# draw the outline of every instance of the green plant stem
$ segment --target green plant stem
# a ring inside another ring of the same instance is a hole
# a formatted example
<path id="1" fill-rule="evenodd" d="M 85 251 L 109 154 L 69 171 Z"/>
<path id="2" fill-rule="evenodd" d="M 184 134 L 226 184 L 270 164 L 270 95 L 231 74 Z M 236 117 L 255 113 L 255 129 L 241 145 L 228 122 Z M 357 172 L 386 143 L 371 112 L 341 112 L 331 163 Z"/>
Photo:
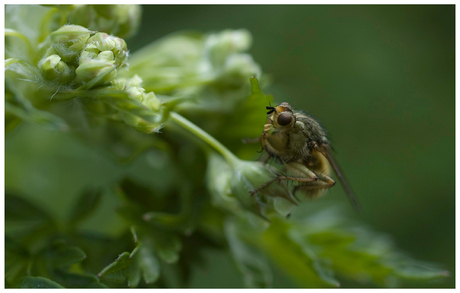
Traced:
<path id="1" fill-rule="evenodd" d="M 236 164 L 239 159 L 229 150 L 223 145 L 213 137 L 203 130 L 179 114 L 174 112 L 170 112 L 170 119 L 177 124 L 190 131 L 209 145 L 224 157 L 228 163 L 232 166 Z"/>

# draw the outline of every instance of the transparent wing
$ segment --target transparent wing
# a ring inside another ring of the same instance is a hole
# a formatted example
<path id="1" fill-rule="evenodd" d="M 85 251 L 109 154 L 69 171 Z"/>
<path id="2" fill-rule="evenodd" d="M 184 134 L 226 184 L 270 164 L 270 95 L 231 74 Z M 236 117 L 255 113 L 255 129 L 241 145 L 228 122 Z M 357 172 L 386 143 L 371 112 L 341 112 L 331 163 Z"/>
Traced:
<path id="1" fill-rule="evenodd" d="M 332 155 L 329 148 L 323 147 L 319 147 L 318 150 L 326 157 L 337 176 L 344 190 L 354 209 L 355 209 L 360 215 L 362 210 L 358 200 L 357 199 L 352 189 L 340 167 Z"/>

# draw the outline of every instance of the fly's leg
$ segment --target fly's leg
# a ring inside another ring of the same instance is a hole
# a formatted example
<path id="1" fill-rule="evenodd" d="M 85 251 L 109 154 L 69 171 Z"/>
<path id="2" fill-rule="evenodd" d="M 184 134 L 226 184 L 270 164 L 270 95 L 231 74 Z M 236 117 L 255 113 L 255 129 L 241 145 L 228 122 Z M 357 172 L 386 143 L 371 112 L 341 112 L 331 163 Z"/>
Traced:
<path id="1" fill-rule="evenodd" d="M 326 175 L 321 174 L 317 174 L 319 180 L 318 181 L 300 185 L 295 187 L 293 191 L 293 195 L 294 194 L 299 190 L 306 190 L 304 191 L 311 190 L 326 189 L 330 188 L 335 185 L 335 181 L 333 179 Z M 315 194 L 308 195 L 307 193 L 307 196 L 313 197 L 314 195 Z"/>
<path id="2" fill-rule="evenodd" d="M 313 178 L 301 178 L 289 176 L 280 175 L 276 177 L 260 186 L 254 190 L 248 192 L 252 195 L 256 194 L 257 193 L 261 190 L 267 187 L 271 184 L 276 181 L 289 180 L 299 182 L 313 182 L 318 180 L 318 178 L 317 177 Z"/>
<path id="3" fill-rule="evenodd" d="M 267 187 L 274 182 L 277 181 L 287 180 L 292 181 L 305 183 L 309 182 L 313 182 L 318 180 L 318 176 L 313 172 L 303 165 L 295 162 L 292 162 L 285 165 L 286 169 L 291 172 L 295 174 L 300 176 L 293 176 L 279 175 L 271 180 L 263 184 L 254 190 L 248 192 L 252 195 L 256 194 L 261 190 Z"/>
<path id="4" fill-rule="evenodd" d="M 256 138 L 246 138 L 241 141 L 245 144 L 252 144 L 261 142 L 263 139 L 265 134 L 269 132 L 273 127 L 271 124 L 265 124 L 264 127 L 264 131 L 262 135 Z"/>

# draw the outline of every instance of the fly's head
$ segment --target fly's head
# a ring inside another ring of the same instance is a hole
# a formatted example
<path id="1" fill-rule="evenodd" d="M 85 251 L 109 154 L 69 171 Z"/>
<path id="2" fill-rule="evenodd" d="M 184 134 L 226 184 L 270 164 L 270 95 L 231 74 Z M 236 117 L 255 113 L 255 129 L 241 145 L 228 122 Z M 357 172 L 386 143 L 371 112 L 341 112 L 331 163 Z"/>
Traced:
<path id="1" fill-rule="evenodd" d="M 273 127 L 278 128 L 287 128 L 292 127 L 295 123 L 296 119 L 295 118 L 294 113 L 289 103 L 284 102 L 275 107 L 267 106 L 266 109 L 268 110 L 267 115 L 267 123 L 269 123 L 273 125 Z"/>

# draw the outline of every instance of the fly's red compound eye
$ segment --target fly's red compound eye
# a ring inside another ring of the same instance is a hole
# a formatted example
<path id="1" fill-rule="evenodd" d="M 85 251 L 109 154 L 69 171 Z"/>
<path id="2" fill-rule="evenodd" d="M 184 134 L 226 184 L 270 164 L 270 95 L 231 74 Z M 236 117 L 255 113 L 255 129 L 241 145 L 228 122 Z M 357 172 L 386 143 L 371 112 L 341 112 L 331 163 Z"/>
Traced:
<path id="1" fill-rule="evenodd" d="M 292 115 L 289 113 L 284 113 L 280 114 L 277 120 L 279 125 L 284 126 L 286 126 L 290 124 L 292 120 Z"/>

